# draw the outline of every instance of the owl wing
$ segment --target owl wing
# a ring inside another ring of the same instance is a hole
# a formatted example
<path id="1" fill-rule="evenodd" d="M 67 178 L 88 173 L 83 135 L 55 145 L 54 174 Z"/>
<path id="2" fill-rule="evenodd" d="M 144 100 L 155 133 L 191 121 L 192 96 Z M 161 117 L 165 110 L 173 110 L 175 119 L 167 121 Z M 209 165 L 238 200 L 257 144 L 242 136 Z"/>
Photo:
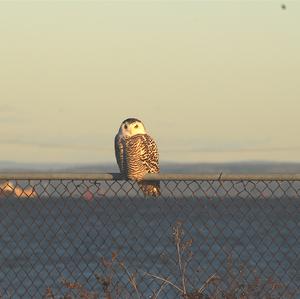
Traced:
<path id="1" fill-rule="evenodd" d="M 157 146 L 155 142 L 152 138 L 152 137 L 146 134 L 147 135 L 143 135 L 143 139 L 144 147 L 143 145 L 144 150 L 142 155 L 141 156 L 142 163 L 143 163 L 148 173 L 159 173 L 159 156 Z"/>
<path id="2" fill-rule="evenodd" d="M 115 144 L 115 155 L 120 171 L 121 174 L 124 174 L 124 151 L 122 142 L 117 134 L 115 137 L 114 146 Z"/>
<path id="3" fill-rule="evenodd" d="M 158 162 L 159 156 L 157 146 L 155 142 L 150 135 L 143 135 L 143 152 L 141 156 L 141 159 L 147 173 L 159 173 L 159 160 Z M 144 181 L 139 181 L 138 183 L 141 189 L 146 196 L 153 196 L 158 197 L 161 193 L 160 186 L 160 182 L 158 181 L 148 181 L 142 180 Z"/>

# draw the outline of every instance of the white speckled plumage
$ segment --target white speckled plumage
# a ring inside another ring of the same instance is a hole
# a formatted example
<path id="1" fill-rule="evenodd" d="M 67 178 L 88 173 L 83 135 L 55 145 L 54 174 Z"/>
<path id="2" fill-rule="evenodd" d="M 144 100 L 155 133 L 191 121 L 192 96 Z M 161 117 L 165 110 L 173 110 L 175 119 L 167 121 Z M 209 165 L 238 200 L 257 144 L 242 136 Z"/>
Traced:
<path id="1" fill-rule="evenodd" d="M 156 144 L 152 137 L 148 135 L 142 122 L 135 118 L 129 118 L 123 121 L 115 138 L 115 153 L 117 162 L 121 173 L 128 179 L 137 181 L 140 187 L 145 195 L 157 196 L 160 195 L 160 186 L 159 182 L 146 181 L 142 181 L 143 176 L 147 173 L 159 173 L 159 156 Z"/>

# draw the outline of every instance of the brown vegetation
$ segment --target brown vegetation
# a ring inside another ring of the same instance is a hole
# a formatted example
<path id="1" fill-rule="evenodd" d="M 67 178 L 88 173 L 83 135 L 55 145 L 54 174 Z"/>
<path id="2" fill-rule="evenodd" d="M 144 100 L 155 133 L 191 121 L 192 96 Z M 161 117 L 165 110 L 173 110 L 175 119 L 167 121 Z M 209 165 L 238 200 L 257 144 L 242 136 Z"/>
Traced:
<path id="1" fill-rule="evenodd" d="M 173 237 L 176 248 L 178 274 L 180 278 L 179 286 L 168 277 L 164 277 L 148 272 L 138 273 L 143 276 L 159 282 L 159 287 L 153 291 L 151 297 L 144 296 L 140 290 L 137 281 L 138 272 L 131 273 L 128 269 L 124 261 L 120 260 L 118 251 L 113 252 L 109 259 L 102 257 L 100 262 L 105 275 L 94 274 L 97 280 L 101 286 L 103 291 L 102 295 L 89 291 L 80 283 L 64 280 L 60 281 L 67 290 L 67 294 L 59 297 L 55 297 L 51 289 L 47 288 L 43 299 L 74 299 L 76 298 L 89 299 L 101 298 L 106 299 L 124 299 L 128 298 L 145 299 L 145 298 L 156 299 L 163 298 L 163 290 L 168 286 L 174 289 L 177 294 L 176 298 L 187 299 L 283 299 L 296 298 L 296 292 L 288 291 L 285 285 L 277 282 L 270 278 L 265 281 L 256 276 L 249 279 L 245 274 L 244 268 L 239 269 L 238 274 L 234 274 L 231 257 L 228 260 L 228 277 L 219 277 L 216 273 L 212 275 L 200 286 L 192 289 L 188 286 L 187 269 L 193 255 L 191 248 L 193 241 L 192 239 L 184 240 L 184 231 L 181 223 L 177 222 L 173 228 Z M 117 278 L 117 274 L 121 269 L 127 278 L 128 284 L 125 288 Z"/>

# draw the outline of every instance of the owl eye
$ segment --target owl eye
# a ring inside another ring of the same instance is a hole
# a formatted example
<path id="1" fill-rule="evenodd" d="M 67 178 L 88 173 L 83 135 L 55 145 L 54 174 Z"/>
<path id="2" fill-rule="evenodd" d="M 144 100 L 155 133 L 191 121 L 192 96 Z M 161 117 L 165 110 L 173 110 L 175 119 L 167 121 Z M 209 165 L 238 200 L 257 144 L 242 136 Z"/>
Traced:
<path id="1" fill-rule="evenodd" d="M 133 127 L 138 128 L 138 125 L 137 124 Z"/>
<path id="2" fill-rule="evenodd" d="M 126 124 L 125 123 L 124 127 L 126 130 L 128 128 Z"/>

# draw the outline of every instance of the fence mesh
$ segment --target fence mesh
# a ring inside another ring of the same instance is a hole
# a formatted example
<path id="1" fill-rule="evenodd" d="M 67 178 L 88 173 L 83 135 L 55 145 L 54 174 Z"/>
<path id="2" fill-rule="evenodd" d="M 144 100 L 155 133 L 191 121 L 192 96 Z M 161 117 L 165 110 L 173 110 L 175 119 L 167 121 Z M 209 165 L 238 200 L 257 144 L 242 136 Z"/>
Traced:
<path id="1" fill-rule="evenodd" d="M 207 298 L 299 298 L 300 280 L 300 181 L 280 180 L 160 180 L 162 195 L 156 198 L 144 196 L 135 182 L 122 180 L 53 179 L 34 180 L 30 179 L 13 180 L 8 178 L 0 181 L 0 290 L 2 298 L 188 298 L 194 299 Z"/>

